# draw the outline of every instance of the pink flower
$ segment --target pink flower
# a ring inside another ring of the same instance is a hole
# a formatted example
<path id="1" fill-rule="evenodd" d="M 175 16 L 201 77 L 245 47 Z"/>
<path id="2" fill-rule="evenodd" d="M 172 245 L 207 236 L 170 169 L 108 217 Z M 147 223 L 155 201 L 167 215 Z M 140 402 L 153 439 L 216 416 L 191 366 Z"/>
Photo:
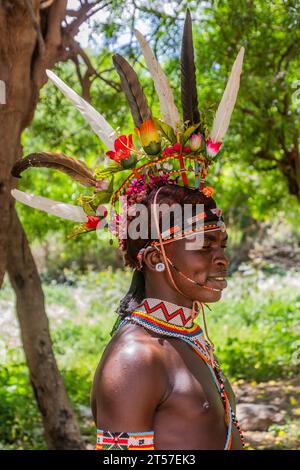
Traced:
<path id="1" fill-rule="evenodd" d="M 212 207 L 211 212 L 214 214 L 218 217 L 220 217 L 222 214 L 222 209 L 218 207 L 215 208 L 213 208 Z"/>
<path id="2" fill-rule="evenodd" d="M 108 215 L 108 212 L 105 206 L 103 205 L 99 205 L 97 208 L 96 212 L 97 216 L 104 218 Z"/>
<path id="3" fill-rule="evenodd" d="M 95 192 L 99 192 L 103 190 L 107 190 L 109 186 L 109 181 L 105 178 L 96 182 L 95 191 Z"/>
<path id="4" fill-rule="evenodd" d="M 215 143 L 209 138 L 206 143 L 206 151 L 208 155 L 208 156 L 212 157 L 216 156 L 219 151 L 220 148 L 222 144 L 222 142 L 215 142 Z"/>

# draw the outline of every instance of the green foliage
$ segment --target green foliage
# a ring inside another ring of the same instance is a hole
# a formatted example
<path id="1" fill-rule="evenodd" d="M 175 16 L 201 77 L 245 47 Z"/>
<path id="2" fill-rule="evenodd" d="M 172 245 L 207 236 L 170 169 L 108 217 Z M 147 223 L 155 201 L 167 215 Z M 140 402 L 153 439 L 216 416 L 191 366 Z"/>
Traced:
<path id="1" fill-rule="evenodd" d="M 294 141 L 295 129 L 299 129 L 299 111 L 292 99 L 295 89 L 294 85 L 299 75 L 299 40 L 299 19 L 291 2 L 284 6 L 281 1 L 265 2 L 261 0 L 250 4 L 244 1 L 227 0 L 196 5 L 190 4 L 192 15 L 196 17 L 201 9 L 201 26 L 194 20 L 194 37 L 200 114 L 210 128 L 231 67 L 239 47 L 245 45 L 245 60 L 238 100 L 220 158 L 210 169 L 207 183 L 215 188 L 215 196 L 234 232 L 238 234 L 248 225 L 250 219 L 269 221 L 277 217 L 278 212 L 283 213 L 287 223 L 296 228 L 300 219 L 300 208 L 298 200 L 289 194 L 290 190 L 284 172 L 283 147 L 290 148 Z M 48 82 L 43 88 L 32 125 L 23 133 L 22 140 L 25 155 L 34 151 L 60 151 L 82 159 L 93 169 L 103 162 L 106 150 L 80 114 L 52 83 Z M 87 51 L 95 68 L 101 72 L 102 79 L 94 80 L 91 89 L 91 104 L 105 116 L 112 126 L 127 134 L 133 130 L 133 122 L 123 93 L 108 84 L 119 84 L 118 74 L 112 69 L 111 52 L 114 48 L 119 35 L 131 27 L 130 21 L 117 13 L 125 8 L 121 2 L 115 1 L 108 24 L 96 23 L 91 32 L 91 43 L 96 47 Z M 180 2 L 174 6 L 174 18 L 153 9 L 142 8 L 139 12 L 140 18 L 156 31 L 150 42 L 152 46 L 159 42 L 159 59 L 171 84 L 180 111 L 180 90 L 179 55 L 182 23 L 173 20 L 183 14 L 186 8 Z M 21 180 L 20 189 L 62 201 L 76 203 L 81 192 L 88 197 L 87 189 L 72 181 L 66 175 L 46 169 L 32 169 L 25 172 Z M 18 204 L 18 211 L 30 241 L 37 239 L 42 240 L 48 235 L 59 232 L 66 237 L 75 224 Z M 149 73 L 144 69 L 144 64 L 134 63 L 135 68 L 145 89 L 154 115 L 160 116 L 159 105 Z M 76 76 L 74 64 L 62 63 L 55 67 L 56 73 L 81 95 L 81 90 Z M 134 41 L 130 46 L 122 45 L 120 51 L 130 59 L 140 54 L 138 45 Z M 100 51 L 95 37 L 101 33 L 104 45 Z M 275 158 L 282 162 L 281 169 L 269 169 L 276 164 Z M 90 242 L 89 233 L 80 237 L 85 241 Z M 84 65 L 80 63 L 80 70 L 84 72 Z M 261 158 L 262 154 L 267 155 L 267 159 Z"/>
<path id="2" fill-rule="evenodd" d="M 0 448 L 11 449 L 45 449 L 41 417 L 38 412 L 32 390 L 28 378 L 28 371 L 25 362 L 10 362 L 0 367 L 0 421 L 1 425 L 0 442 Z"/>
<path id="3" fill-rule="evenodd" d="M 215 196 L 231 226 L 232 235 L 238 240 L 251 219 L 270 221 L 281 215 L 300 241 L 300 207 L 287 182 L 288 171 L 283 156 L 284 148 L 291 149 L 299 126 L 299 106 L 292 99 L 299 73 L 299 15 L 293 1 L 281 2 L 219 0 L 215 2 L 190 2 L 191 10 L 201 17 L 201 24 L 194 21 L 194 38 L 200 113 L 204 115 L 210 128 L 231 67 L 239 47 L 245 46 L 245 62 L 238 100 L 220 159 L 211 168 L 207 183 L 215 188 Z M 57 246 L 47 257 L 47 271 L 42 275 L 55 353 L 70 397 L 77 413 L 84 433 L 93 445 L 95 439 L 93 423 L 80 417 L 80 406 L 89 406 L 89 396 L 94 370 L 109 339 L 109 333 L 116 318 L 115 311 L 121 296 L 129 287 L 130 271 L 116 271 L 88 272 L 89 264 L 102 271 L 110 264 L 120 266 L 114 248 L 108 246 L 108 237 L 98 240 L 93 233 L 87 233 L 75 240 L 65 240 L 74 224 L 17 203 L 17 209 L 30 242 L 40 241 L 46 245 L 53 243 Z M 268 271 L 274 280 L 273 288 L 257 289 L 262 277 L 232 278 L 230 293 L 207 314 L 210 335 L 217 346 L 217 355 L 229 379 L 266 380 L 273 378 L 291 376 L 298 371 L 291 360 L 299 334 L 300 296 L 281 272 Z M 103 114 L 113 127 L 127 134 L 133 130 L 133 122 L 123 93 L 108 83 L 118 82 L 118 75 L 112 68 L 111 54 L 118 46 L 118 52 L 127 56 L 139 75 L 154 115 L 159 116 L 159 105 L 152 82 L 142 63 L 132 61 L 140 52 L 136 44 L 117 46 L 117 39 L 131 28 L 131 20 L 123 16 L 124 2 L 114 1 L 106 24 L 95 24 L 90 39 L 98 51 L 86 50 L 101 79 L 94 80 L 91 89 L 91 104 Z M 22 135 L 23 155 L 38 151 L 58 151 L 83 160 L 92 169 L 103 163 L 106 150 L 80 114 L 50 81 L 43 87 L 32 125 Z M 0 370 L 0 440 L 4 448 L 36 449 L 45 448 L 41 421 L 30 386 L 27 368 L 19 346 L 9 347 Z M 183 2 L 175 2 L 170 17 L 161 10 L 161 2 L 153 0 L 150 7 L 141 7 L 138 18 L 148 24 L 152 46 L 158 46 L 159 57 L 174 92 L 176 105 L 180 108 L 180 81 L 179 52 L 183 21 L 176 21 L 187 7 Z M 89 198 L 89 192 L 64 174 L 46 169 L 30 169 L 23 174 L 19 189 L 61 201 L 76 204 L 81 193 Z M 81 94 L 75 67 L 69 63 L 61 63 L 53 70 L 70 86 Z M 0 293 L 0 302 L 8 302 L 13 295 L 6 286 Z M 98 41 L 100 33 L 104 41 L 104 46 L 99 52 Z M 0 330 L 0 339 L 6 344 L 6 336 Z M 50 283 L 54 278 L 67 284 Z M 166 129 L 171 141 L 175 137 Z"/>
<path id="4" fill-rule="evenodd" d="M 284 286 L 284 276 L 280 274 L 273 274 L 273 283 L 269 289 L 260 288 L 260 283 L 267 284 L 265 277 L 259 278 L 251 276 L 248 280 L 235 280 L 235 295 L 215 305 L 211 315 L 211 333 L 218 347 L 219 359 L 224 365 L 224 370 L 234 379 L 252 379 L 258 381 L 264 381 L 280 377 L 287 377 L 295 375 L 298 369 L 297 363 L 291 360 L 299 338 L 299 323 L 300 291 Z"/>

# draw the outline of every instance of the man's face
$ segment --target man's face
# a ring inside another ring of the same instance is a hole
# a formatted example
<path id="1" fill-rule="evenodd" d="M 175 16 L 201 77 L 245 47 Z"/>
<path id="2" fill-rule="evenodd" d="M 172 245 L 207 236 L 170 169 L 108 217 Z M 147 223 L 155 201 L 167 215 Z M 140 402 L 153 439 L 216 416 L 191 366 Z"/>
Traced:
<path id="1" fill-rule="evenodd" d="M 198 300 L 202 302 L 216 302 L 221 298 L 222 290 L 228 285 L 225 279 L 229 262 L 224 253 L 228 237 L 227 232 L 218 231 L 209 232 L 195 236 L 190 241 L 187 239 L 182 239 L 165 245 L 166 254 L 177 268 L 189 278 L 216 290 L 211 290 L 194 284 L 186 279 L 172 268 L 170 268 L 177 285 L 182 292 L 192 300 Z"/>

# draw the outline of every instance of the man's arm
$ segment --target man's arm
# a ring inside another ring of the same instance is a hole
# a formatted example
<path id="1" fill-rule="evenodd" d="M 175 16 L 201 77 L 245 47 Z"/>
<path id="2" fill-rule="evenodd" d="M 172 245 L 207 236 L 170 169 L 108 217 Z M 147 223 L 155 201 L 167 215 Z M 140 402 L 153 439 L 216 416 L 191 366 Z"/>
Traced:
<path id="1" fill-rule="evenodd" d="M 160 402 L 162 402 L 168 391 L 168 380 L 165 366 L 157 348 L 138 339 L 129 339 L 128 343 L 119 345 L 106 357 L 96 373 L 94 385 L 94 395 L 96 403 L 97 437 L 97 449 L 154 449 L 154 432 L 153 427 L 155 410 Z"/>

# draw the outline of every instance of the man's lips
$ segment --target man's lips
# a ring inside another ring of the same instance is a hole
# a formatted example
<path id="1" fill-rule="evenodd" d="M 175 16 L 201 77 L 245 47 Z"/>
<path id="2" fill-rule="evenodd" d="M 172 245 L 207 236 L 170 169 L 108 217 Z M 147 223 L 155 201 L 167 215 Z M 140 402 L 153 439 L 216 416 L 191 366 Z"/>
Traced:
<path id="1" fill-rule="evenodd" d="M 225 278 L 226 275 L 220 275 L 216 276 L 211 276 L 207 278 L 207 284 L 212 287 L 216 289 L 222 290 L 226 288 L 227 286 L 227 281 Z"/>

